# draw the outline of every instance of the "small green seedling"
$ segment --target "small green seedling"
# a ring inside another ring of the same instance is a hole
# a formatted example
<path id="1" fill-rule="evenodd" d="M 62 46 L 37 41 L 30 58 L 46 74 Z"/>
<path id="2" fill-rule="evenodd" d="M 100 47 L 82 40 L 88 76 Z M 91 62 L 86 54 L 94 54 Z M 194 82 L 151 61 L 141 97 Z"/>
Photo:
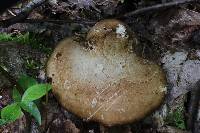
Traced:
<path id="1" fill-rule="evenodd" d="M 22 117 L 23 115 L 23 111 L 25 111 L 31 114 L 37 121 L 41 126 L 41 116 L 38 108 L 34 101 L 42 97 L 48 93 L 51 89 L 51 85 L 49 84 L 38 84 L 36 80 L 35 79 L 28 76 L 21 76 L 18 82 L 19 87 L 24 91 L 25 91 L 23 95 L 21 97 L 21 95 L 16 87 L 13 88 L 13 93 L 12 97 L 14 101 L 15 102 L 9 105 L 8 105 L 1 110 L 1 114 L 0 125 L 4 125 L 8 123 L 12 122 Z"/>

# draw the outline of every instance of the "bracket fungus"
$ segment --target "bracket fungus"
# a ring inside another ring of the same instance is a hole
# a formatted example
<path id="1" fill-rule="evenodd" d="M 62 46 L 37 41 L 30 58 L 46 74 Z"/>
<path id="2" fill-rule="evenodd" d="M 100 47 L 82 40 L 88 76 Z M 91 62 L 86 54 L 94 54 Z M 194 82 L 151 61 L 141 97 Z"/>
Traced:
<path id="1" fill-rule="evenodd" d="M 76 40 L 73 36 L 65 39 L 58 44 L 50 58 L 47 65 L 47 74 L 52 80 L 53 92 L 63 107 L 84 119 L 89 120 L 96 121 L 106 125 L 110 125 L 122 124 L 136 121 L 141 119 L 161 105 L 165 95 L 166 85 L 166 80 L 165 75 L 160 66 L 152 62 L 137 56 L 133 51 L 134 46 L 138 42 L 135 36 L 125 24 L 117 20 L 110 19 L 101 21 L 95 24 L 88 33 L 84 43 Z"/>

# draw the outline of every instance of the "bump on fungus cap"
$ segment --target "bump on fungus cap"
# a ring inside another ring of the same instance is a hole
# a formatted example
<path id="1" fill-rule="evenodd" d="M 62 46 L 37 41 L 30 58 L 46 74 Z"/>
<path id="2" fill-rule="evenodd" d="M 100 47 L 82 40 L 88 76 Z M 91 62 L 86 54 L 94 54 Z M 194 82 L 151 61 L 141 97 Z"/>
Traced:
<path id="1" fill-rule="evenodd" d="M 106 125 L 110 125 L 123 124 L 140 120 L 153 111 L 161 104 L 165 96 L 166 84 L 165 75 L 159 65 L 136 56 L 132 49 L 137 42 L 135 35 L 130 30 L 128 26 L 117 20 L 111 19 L 109 20 L 104 20 L 97 23 L 89 32 L 86 38 L 87 47 L 83 46 L 81 42 L 75 41 L 73 37 L 66 38 L 58 44 L 50 58 L 47 65 L 47 75 L 52 78 L 53 92 L 63 107 L 84 119 L 100 122 Z"/>

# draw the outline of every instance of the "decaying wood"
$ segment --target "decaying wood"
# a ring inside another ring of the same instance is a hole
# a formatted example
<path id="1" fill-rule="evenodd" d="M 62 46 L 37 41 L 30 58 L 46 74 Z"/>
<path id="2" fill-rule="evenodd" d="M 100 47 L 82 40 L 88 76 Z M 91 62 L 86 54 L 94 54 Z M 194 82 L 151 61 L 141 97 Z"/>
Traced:
<path id="1" fill-rule="evenodd" d="M 161 10 L 167 9 L 167 8 L 180 6 L 180 5 L 192 3 L 199 2 L 198 0 L 180 0 L 176 1 L 165 3 L 155 5 L 143 8 L 130 12 L 127 13 L 120 17 L 120 18 L 124 18 L 125 16 L 125 18 L 134 16 L 141 15 L 145 13 L 150 12 Z"/>
<path id="2" fill-rule="evenodd" d="M 43 22 L 46 20 L 28 20 L 26 19 L 28 16 L 32 11 L 32 10 L 36 8 L 42 4 L 46 2 L 46 0 L 34 0 L 29 3 L 28 3 L 26 7 L 22 9 L 22 11 L 17 15 L 11 18 L 6 20 L 0 21 L 0 25 L 4 27 L 7 27 L 13 24 L 17 23 L 21 22 L 20 23 L 24 22 L 29 23 L 40 23 L 41 21 Z M 133 11 L 127 13 L 121 16 L 117 17 L 118 18 L 126 18 L 136 16 L 155 11 L 162 10 L 172 7 L 176 7 L 185 4 L 200 2 L 197 0 L 182 0 L 180 1 L 175 1 L 166 3 L 158 4 L 156 5 L 143 8 Z M 80 23 L 80 22 L 84 24 L 94 24 L 94 22 L 80 21 L 77 22 L 76 20 L 74 21 L 66 21 L 58 20 L 60 21 L 52 20 L 48 20 L 48 22 L 53 23 Z"/>
<path id="3" fill-rule="evenodd" d="M 191 90 L 190 97 L 189 101 L 190 99 L 188 106 L 189 104 L 188 108 L 187 121 L 187 129 L 192 131 L 193 132 L 194 132 L 196 128 L 196 124 L 195 124 L 197 120 L 198 111 L 199 109 L 200 93 L 200 81 L 198 81 L 192 92 Z"/>
<path id="4" fill-rule="evenodd" d="M 11 18 L 6 20 L 0 21 L 0 26 L 7 27 L 13 24 L 24 21 L 33 10 L 34 9 L 36 8 L 45 2 L 47 1 L 45 0 L 32 0 L 34 1 L 30 1 L 24 8 L 22 8 L 20 13 L 15 16 Z"/>

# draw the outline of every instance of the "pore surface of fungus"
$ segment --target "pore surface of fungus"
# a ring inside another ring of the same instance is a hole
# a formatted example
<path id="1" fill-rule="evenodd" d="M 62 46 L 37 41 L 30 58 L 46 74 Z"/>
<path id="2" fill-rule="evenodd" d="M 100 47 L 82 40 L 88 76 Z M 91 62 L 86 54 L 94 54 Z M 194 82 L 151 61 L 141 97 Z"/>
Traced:
<path id="1" fill-rule="evenodd" d="M 125 24 L 117 20 L 104 20 L 97 23 L 92 27 L 87 36 L 85 43 L 78 41 L 73 37 L 62 40 L 55 49 L 48 62 L 47 69 L 47 75 L 52 78 L 53 92 L 59 101 L 66 109 L 87 120 L 91 120 L 100 122 L 106 125 L 122 124 L 135 121 L 143 118 L 155 109 L 162 103 L 165 94 L 166 84 L 165 76 L 159 65 L 141 58 L 137 56 L 133 51 L 134 45 L 138 42 L 135 36 Z"/>

